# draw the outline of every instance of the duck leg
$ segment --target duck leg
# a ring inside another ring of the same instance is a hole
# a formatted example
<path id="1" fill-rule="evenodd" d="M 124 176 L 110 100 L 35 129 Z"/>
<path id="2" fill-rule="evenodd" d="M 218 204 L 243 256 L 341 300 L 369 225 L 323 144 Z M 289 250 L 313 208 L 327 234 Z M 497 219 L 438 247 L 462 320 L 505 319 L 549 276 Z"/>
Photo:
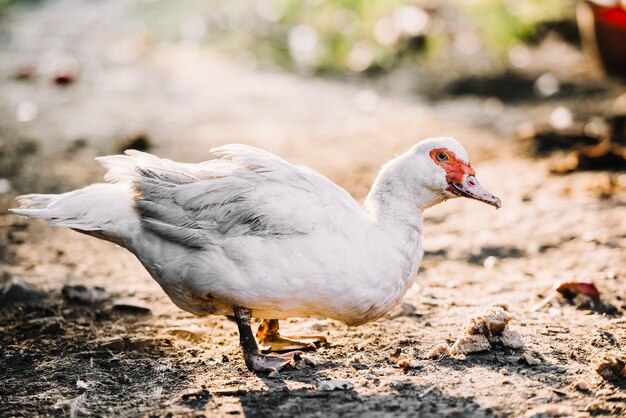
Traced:
<path id="1" fill-rule="evenodd" d="M 322 343 L 327 341 L 326 336 L 280 336 L 279 321 L 276 319 L 265 319 L 259 326 L 256 336 L 260 343 L 264 352 L 275 351 L 288 351 L 295 350 L 316 349 L 316 343 Z"/>
<path id="2" fill-rule="evenodd" d="M 251 311 L 249 309 L 240 307 L 233 307 L 235 319 L 238 326 L 240 338 L 240 347 L 242 351 L 247 368 L 251 371 L 256 372 L 267 373 L 281 370 L 287 367 L 293 367 L 299 362 L 303 362 L 308 365 L 314 365 L 313 361 L 301 356 L 302 352 L 297 351 L 280 355 L 272 355 L 262 354 L 259 350 L 254 335 L 250 326 Z"/>

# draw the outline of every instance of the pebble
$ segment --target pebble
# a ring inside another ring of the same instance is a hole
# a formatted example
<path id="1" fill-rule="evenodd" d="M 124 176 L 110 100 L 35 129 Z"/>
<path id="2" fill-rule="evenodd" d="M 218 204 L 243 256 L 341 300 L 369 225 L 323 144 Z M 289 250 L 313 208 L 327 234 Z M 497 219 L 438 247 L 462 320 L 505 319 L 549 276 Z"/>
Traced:
<path id="1" fill-rule="evenodd" d="M 399 368 L 406 369 L 414 369 L 420 367 L 418 362 L 414 359 L 410 359 L 404 358 L 405 359 L 400 359 L 397 364 Z"/>
<path id="2" fill-rule="evenodd" d="M 351 390 L 353 388 L 353 384 L 347 380 L 326 380 L 318 382 L 317 389 L 321 391 L 347 390 Z"/>
<path id="3" fill-rule="evenodd" d="M 447 343 L 443 343 L 436 346 L 427 353 L 426 358 L 431 359 L 440 359 L 451 356 L 450 348 Z"/>
<path id="4" fill-rule="evenodd" d="M 44 292 L 38 289 L 33 285 L 16 276 L 5 274 L 0 279 L 0 306 L 6 306 L 17 303 L 29 303 L 41 300 L 46 296 Z"/>
<path id="5" fill-rule="evenodd" d="M 541 360 L 535 357 L 528 353 L 524 353 L 518 360 L 518 364 L 519 362 L 520 364 L 525 363 L 530 366 L 540 365 L 542 363 Z"/>
<path id="6" fill-rule="evenodd" d="M 97 303 L 108 300 L 111 296 L 104 288 L 98 287 L 89 287 L 82 285 L 65 285 L 62 290 L 62 293 L 66 300 L 86 304 L 90 304 Z"/>
<path id="7" fill-rule="evenodd" d="M 451 354 L 465 354 L 472 353 L 489 350 L 492 346 L 486 336 L 481 334 L 475 334 L 471 335 L 468 334 L 460 336 L 450 349 Z"/>
<path id="8" fill-rule="evenodd" d="M 573 386 L 575 390 L 576 390 L 583 393 L 590 393 L 591 391 L 591 389 L 588 383 L 584 381 L 576 381 Z"/>
<path id="9" fill-rule="evenodd" d="M 204 387 L 202 389 L 198 390 L 192 390 L 185 393 L 181 395 L 181 399 L 188 401 L 198 401 L 207 400 L 211 398 L 211 395 L 208 390 Z"/>
<path id="10" fill-rule="evenodd" d="M 617 355 L 613 356 L 609 355 L 596 360 L 595 366 L 595 370 L 604 380 L 616 382 L 626 382 L 626 355 Z"/>
<path id="11" fill-rule="evenodd" d="M 11 191 L 12 188 L 11 183 L 8 179 L 4 178 L 0 178 L 0 194 L 5 194 Z"/>

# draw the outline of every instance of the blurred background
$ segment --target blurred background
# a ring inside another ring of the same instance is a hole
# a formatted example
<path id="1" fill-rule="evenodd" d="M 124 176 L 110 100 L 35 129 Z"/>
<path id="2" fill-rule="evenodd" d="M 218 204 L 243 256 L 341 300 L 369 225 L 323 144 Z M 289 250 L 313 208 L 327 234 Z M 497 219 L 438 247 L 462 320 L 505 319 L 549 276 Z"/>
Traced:
<path id="1" fill-rule="evenodd" d="M 176 0 L 0 0 L 0 337 L 4 355 L 0 360 L 0 394 L 11 401 L 0 406 L 0 415 L 164 415 L 166 411 L 188 414 L 211 407 L 215 414 L 264 412 L 272 416 L 313 415 L 326 407 L 327 399 L 308 391 L 321 378 L 351 378 L 358 396 L 334 394 L 336 413 L 407 412 L 434 404 L 440 416 L 523 415 L 533 408 L 556 402 L 571 408 L 559 416 L 623 415 L 623 393 L 614 385 L 582 392 L 572 388 L 576 379 L 596 380 L 588 359 L 625 346 L 623 319 L 626 267 L 626 7 L 624 1 L 526 0 Z M 325 318 L 287 321 L 299 334 L 313 330 L 327 334 L 334 345 L 316 354 L 323 365 L 312 371 L 295 371 L 282 381 L 255 378 L 240 368 L 235 326 L 222 318 L 195 318 L 175 308 L 132 255 L 110 244 L 7 214 L 18 193 L 59 193 L 102 180 L 103 171 L 92 158 L 132 148 L 192 163 L 212 158 L 209 148 L 233 142 L 259 146 L 298 164 L 306 164 L 346 188 L 359 202 L 365 197 L 381 165 L 427 136 L 455 136 L 468 150 L 482 185 L 505 202 L 501 211 L 461 198 L 426 211 L 423 261 L 417 282 L 398 309 L 379 321 L 355 330 Z M 463 363 L 439 363 L 425 358 L 429 349 L 443 341 L 452 341 L 466 318 L 497 302 L 507 304 L 517 315 L 529 352 L 544 364 L 533 368 L 520 365 L 516 354 L 476 356 Z M 533 313 L 528 309 L 548 294 L 556 280 L 592 281 L 616 310 L 583 314 L 564 301 Z M 64 289 L 75 285 L 104 287 L 112 299 L 98 304 L 75 303 Z M 400 371 L 389 355 L 401 348 L 419 362 L 418 372 Z M 203 392 L 231 386 L 243 392 L 212 398 Z M 2 308 L 32 301 L 31 308 Z M 135 298 L 117 305 L 116 298 Z"/>
<path id="2" fill-rule="evenodd" d="M 487 129 L 519 150 L 543 157 L 554 151 L 578 151 L 555 164 L 554 170 L 624 168 L 626 98 L 624 94 L 626 13 L 618 1 L 579 2 L 571 0 L 540 1 L 470 0 L 417 1 L 373 0 L 369 2 L 329 0 L 179 1 L 83 1 L 1 0 L 0 7 L 1 135 L 5 144 L 0 155 L 2 190 L 23 189 L 20 182 L 34 180 L 44 169 L 30 169 L 24 160 L 30 152 L 111 153 L 127 147 L 148 148 L 171 142 L 193 145 L 270 140 L 283 147 L 308 135 L 328 138 L 334 128 L 336 141 L 351 116 L 356 125 L 387 110 L 380 97 L 390 97 L 424 105 L 445 119 Z M 305 88 L 298 92 L 296 85 L 313 84 L 319 80 L 330 82 L 326 86 L 350 86 L 350 98 Z M 299 118 L 319 114 L 327 118 L 321 124 L 294 122 Z M 44 177 L 51 181 L 49 166 Z M 431 134 L 445 135 L 443 129 Z"/>

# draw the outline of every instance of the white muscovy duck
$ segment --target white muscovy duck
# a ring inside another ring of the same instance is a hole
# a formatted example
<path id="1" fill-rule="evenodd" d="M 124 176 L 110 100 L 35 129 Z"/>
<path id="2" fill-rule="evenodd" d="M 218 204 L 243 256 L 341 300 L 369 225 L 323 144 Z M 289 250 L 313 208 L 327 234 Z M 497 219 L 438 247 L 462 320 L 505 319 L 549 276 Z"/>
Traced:
<path id="1" fill-rule="evenodd" d="M 194 314 L 234 315 L 239 329 L 241 347 L 247 367 L 253 371 L 266 372 L 281 369 L 295 361 L 305 361 L 298 352 L 282 354 L 262 354 L 250 327 L 251 316 L 263 319 L 256 337 L 275 351 L 307 347 L 310 342 L 281 337 L 277 320 L 288 317 L 311 316 L 334 318 L 350 325 L 359 325 L 379 318 L 397 304 L 414 281 L 422 256 L 423 210 L 447 199 L 462 196 L 479 200 L 499 208 L 502 202 L 479 186 L 465 149 L 453 138 L 434 138 L 421 141 L 406 152 L 384 165 L 362 207 L 346 191 L 318 173 L 292 164 L 268 152 L 246 145 L 229 145 L 210 150 L 222 158 L 196 164 L 179 163 L 136 151 L 127 151 L 125 155 L 99 157 L 98 161 L 108 170 L 105 178 L 108 182 L 61 194 L 34 194 L 18 197 L 21 207 L 11 211 L 29 217 L 44 218 L 54 225 L 67 227 L 123 246 L 134 254 L 177 306 Z"/>

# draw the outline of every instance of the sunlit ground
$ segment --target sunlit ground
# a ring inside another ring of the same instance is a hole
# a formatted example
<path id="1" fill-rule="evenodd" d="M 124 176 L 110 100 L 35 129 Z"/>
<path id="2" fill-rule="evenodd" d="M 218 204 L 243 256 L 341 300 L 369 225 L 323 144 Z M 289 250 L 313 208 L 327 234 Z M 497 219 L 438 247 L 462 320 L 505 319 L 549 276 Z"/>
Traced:
<path id="1" fill-rule="evenodd" d="M 100 181 L 103 171 L 92 158 L 134 147 L 171 159 L 194 162 L 210 159 L 210 147 L 235 142 L 254 145 L 315 169 L 347 189 L 359 202 L 364 198 L 381 165 L 426 136 L 454 136 L 466 146 L 481 183 L 505 202 L 501 211 L 469 200 L 452 200 L 425 212 L 424 259 L 416 283 L 400 306 L 378 321 L 354 329 L 324 318 L 293 319 L 283 324 L 289 332 L 328 335 L 330 344 L 308 354 L 319 362 L 316 367 L 283 372 L 271 378 L 248 373 L 239 353 L 236 324 L 222 317 L 197 318 L 176 308 L 131 254 L 111 244 L 4 213 L 0 217 L 0 268 L 5 279 L 18 278 L 37 287 L 48 299 L 0 307 L 0 339 L 3 353 L 0 371 L 0 415 L 204 415 L 244 414 L 249 416 L 340 415 L 582 416 L 623 414 L 623 383 L 604 381 L 594 370 L 594 361 L 618 354 L 626 339 L 623 317 L 582 310 L 559 299 L 534 312 L 530 308 L 548 294 L 556 280 L 594 282 L 604 300 L 624 312 L 626 174 L 623 159 L 626 90 L 620 79 L 609 77 L 581 45 L 571 1 L 519 3 L 470 1 L 444 2 L 178 2 L 109 0 L 105 2 L 47 1 L 3 5 L 0 48 L 0 207 L 14 207 L 17 194 L 34 192 L 59 193 Z M 494 304 L 507 304 L 516 317 L 511 325 L 522 332 L 525 350 L 496 349 L 464 358 L 428 359 L 432 347 L 454 342 L 466 320 Z M 81 305 L 61 296 L 63 286 L 101 286 L 112 296 L 105 302 Z M 318 389 L 326 379 L 348 380 L 352 389 L 329 392 Z M 523 360 L 525 353 L 541 362 L 532 366 Z M 408 370 L 398 366 L 399 358 L 412 362 Z M 132 307 L 119 309 L 121 297 Z"/>

